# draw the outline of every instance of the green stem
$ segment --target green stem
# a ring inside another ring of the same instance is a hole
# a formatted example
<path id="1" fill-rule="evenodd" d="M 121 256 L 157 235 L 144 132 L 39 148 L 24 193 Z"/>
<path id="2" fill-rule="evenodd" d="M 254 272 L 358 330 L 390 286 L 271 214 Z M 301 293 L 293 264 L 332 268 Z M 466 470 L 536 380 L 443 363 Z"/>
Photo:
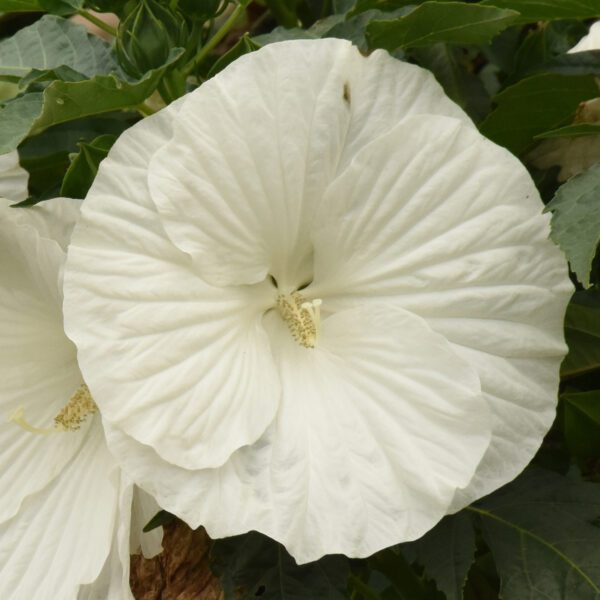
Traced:
<path id="1" fill-rule="evenodd" d="M 136 110 L 141 114 L 144 116 L 149 116 L 157 112 L 144 102 L 141 103 L 135 106 Z"/>
<path id="2" fill-rule="evenodd" d="M 100 19 L 91 13 L 83 9 L 78 10 L 79 15 L 93 24 L 105 32 L 113 36 L 117 36 L 117 30 Z"/>
<path id="3" fill-rule="evenodd" d="M 249 2 L 243 2 L 238 4 L 229 17 L 216 33 L 213 35 L 199 51 L 193 59 L 184 67 L 183 72 L 186 76 L 190 74 L 210 53 L 222 40 L 233 27 L 241 15 L 252 0 Z"/>

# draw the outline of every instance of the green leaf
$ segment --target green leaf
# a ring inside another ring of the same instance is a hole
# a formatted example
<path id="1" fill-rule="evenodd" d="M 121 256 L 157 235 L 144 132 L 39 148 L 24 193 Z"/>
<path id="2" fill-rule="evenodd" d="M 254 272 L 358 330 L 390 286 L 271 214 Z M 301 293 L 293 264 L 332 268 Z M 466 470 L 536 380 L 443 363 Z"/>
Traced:
<path id="1" fill-rule="evenodd" d="M 411 53 L 419 65 L 431 71 L 444 89 L 447 95 L 464 109 L 475 122 L 479 122 L 490 111 L 491 100 L 481 80 L 473 73 L 470 58 L 462 49 L 445 44 L 439 43 L 426 48 L 415 49 Z"/>
<path id="2" fill-rule="evenodd" d="M 589 287 L 592 264 L 600 241 L 600 163 L 572 178 L 559 188 L 551 202 L 546 206 L 546 211 L 552 211 L 552 237 L 564 252 L 570 264 L 572 270 L 584 287 Z"/>
<path id="3" fill-rule="evenodd" d="M 600 72 L 600 51 L 596 60 L 591 59 L 588 52 L 566 54 L 587 30 L 581 22 L 563 21 L 540 23 L 537 27 L 528 30 L 516 53 L 512 53 L 513 62 L 507 84 L 512 84 L 526 77 L 539 72 L 549 71 L 572 75 L 592 74 L 596 71 Z"/>
<path id="4" fill-rule="evenodd" d="M 87 77 L 119 71 L 118 66 L 111 54 L 110 46 L 99 38 L 88 34 L 85 28 L 70 21 L 51 15 L 46 15 L 33 24 L 20 30 L 13 36 L 0 42 L 0 75 L 21 78 L 27 75 L 32 69 L 49 70 L 65 65 Z"/>
<path id="5" fill-rule="evenodd" d="M 600 596 L 600 562 L 597 557 L 600 544 L 600 529 L 596 521 L 600 515 L 600 485 L 591 483 L 585 483 L 547 471 L 533 468 L 528 470 L 516 480 L 468 510 L 480 516 L 483 536 L 493 555 L 501 581 L 501 597 L 505 600 L 541 599 L 548 600 L 598 600 Z"/>
<path id="6" fill-rule="evenodd" d="M 38 0 L 0 0 L 0 12 L 32 12 L 43 11 Z"/>
<path id="7" fill-rule="evenodd" d="M 563 378 L 571 378 L 587 374 L 600 369 L 600 294 L 593 289 L 586 292 L 576 292 L 567 309 L 565 320 L 565 336 L 569 351 L 561 367 L 561 374 Z"/>
<path id="8" fill-rule="evenodd" d="M 37 201 L 59 196 L 63 179 L 70 164 L 69 154 L 77 151 L 79 142 L 89 141 L 102 134 L 107 133 L 117 136 L 133 123 L 132 114 L 122 113 L 111 114 L 68 122 L 51 128 L 40 135 L 28 139 L 19 147 L 20 163 L 29 173 L 29 190 L 33 200 Z"/>
<path id="9" fill-rule="evenodd" d="M 100 162 L 107 156 L 108 152 L 116 140 L 116 136 L 108 134 L 104 134 L 96 138 L 90 142 L 82 142 L 79 144 L 80 152 L 74 155 L 71 163 L 65 175 L 61 190 L 61 195 L 73 198 L 85 198 L 86 195 L 97 173 Z"/>
<path id="10" fill-rule="evenodd" d="M 548 73 L 544 73 L 527 78 L 505 89 L 495 97 L 497 108 L 485 119 L 480 128 L 481 132 L 493 141 L 507 148 L 516 155 L 526 152 L 535 143 L 534 136 L 545 131 L 565 125 L 572 121 L 579 104 L 598 95 L 598 86 L 593 76 L 570 76 Z"/>
<path id="11" fill-rule="evenodd" d="M 569 19 L 584 19 L 596 17 L 600 17 L 600 3 L 596 0 L 482 0 L 481 5 L 515 10 L 521 13 L 517 22 L 524 23 L 552 20 Z"/>
<path id="12" fill-rule="evenodd" d="M 514 11 L 458 2 L 425 2 L 407 15 L 392 21 L 374 21 L 367 26 L 367 38 L 372 48 L 383 48 L 391 51 L 398 48 L 427 46 L 439 42 L 464 45 L 485 43 L 513 22 L 519 14 Z"/>
<path id="13" fill-rule="evenodd" d="M 345 600 L 349 574 L 348 560 L 342 556 L 327 556 L 315 562 L 299 566 L 281 545 L 258 533 L 252 533 L 216 541 L 213 548 L 213 567 L 221 578 L 221 583 L 226 600 L 254 600 L 259 597 L 263 600 Z"/>
<path id="14" fill-rule="evenodd" d="M 88 116 L 121 109 L 132 108 L 146 99 L 155 89 L 166 68 L 180 56 L 182 49 L 178 49 L 167 65 L 149 72 L 141 80 L 133 82 L 124 81 L 113 75 L 99 75 L 91 79 L 77 82 L 54 81 L 42 92 L 31 92 L 13 100 L 0 111 L 0 154 L 14 150 L 28 135 L 34 135 L 53 125 Z"/>
<path id="15" fill-rule="evenodd" d="M 176 516 L 164 510 L 160 510 L 152 518 L 143 528 L 143 532 L 147 533 L 159 527 L 169 524 L 177 518 Z"/>
<path id="16" fill-rule="evenodd" d="M 539 134 L 534 137 L 537 139 L 545 139 L 567 137 L 581 137 L 591 135 L 595 135 L 600 133 L 600 123 L 596 122 L 594 123 L 580 123 L 555 129 Z"/>
<path id="17" fill-rule="evenodd" d="M 470 568 L 474 561 L 476 547 L 475 538 L 471 516 L 467 512 L 463 511 L 454 515 L 445 517 L 437 526 L 418 540 L 401 546 L 402 550 L 408 549 L 416 555 L 416 559 L 425 569 L 425 573 L 436 582 L 437 588 L 446 595 L 447 600 L 462 600 L 462 591 Z"/>
<path id="18" fill-rule="evenodd" d="M 383 11 L 393 11 L 405 7 L 413 7 L 422 4 L 428 0 L 357 0 L 348 15 L 349 16 L 353 16 L 369 10 L 377 9 Z M 436 0 L 438 3 L 443 2 L 454 2 L 457 0 Z"/>
<path id="19" fill-rule="evenodd" d="M 240 57 L 246 54 L 261 48 L 261 45 L 252 40 L 246 32 L 238 41 L 235 45 L 222 55 L 219 58 L 212 66 L 206 78 L 211 78 L 235 60 Z"/>
<path id="20" fill-rule="evenodd" d="M 41 11 L 50 12 L 59 15 L 66 15 L 71 14 L 83 6 L 83 0 L 0 0 L 0 12 L 36 12 Z"/>
<path id="21" fill-rule="evenodd" d="M 564 411 L 564 430 L 567 443 L 572 454 L 581 459 L 596 459 L 600 454 L 600 390 L 585 392 L 569 392 L 562 395 Z"/>
<path id="22" fill-rule="evenodd" d="M 329 29 L 322 33 L 321 37 L 331 37 L 345 39 L 349 40 L 363 52 L 367 52 L 369 48 L 365 35 L 365 31 L 368 24 L 374 20 L 383 21 L 393 20 L 400 14 L 405 14 L 407 10 L 399 9 L 399 11 L 389 12 L 384 12 L 377 10 L 370 10 L 349 18 L 334 25 Z M 315 31 L 313 26 L 310 31 Z"/>

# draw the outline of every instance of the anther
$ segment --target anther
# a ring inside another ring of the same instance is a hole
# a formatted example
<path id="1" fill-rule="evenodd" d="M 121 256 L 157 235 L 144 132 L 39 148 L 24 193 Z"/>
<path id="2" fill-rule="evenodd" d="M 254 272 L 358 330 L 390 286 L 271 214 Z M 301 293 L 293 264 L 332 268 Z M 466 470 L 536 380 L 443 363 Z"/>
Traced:
<path id="1" fill-rule="evenodd" d="M 31 425 L 26 419 L 24 415 L 24 411 L 21 406 L 10 416 L 9 421 L 32 433 L 43 435 L 60 432 L 80 430 L 81 425 L 89 415 L 97 412 L 97 407 L 91 396 L 87 385 L 82 384 L 75 392 L 54 419 L 54 426 L 50 428 L 42 428 Z"/>
<path id="2" fill-rule="evenodd" d="M 279 295 L 277 299 L 277 303 L 281 316 L 286 323 L 293 337 L 303 346 L 307 348 L 314 348 L 320 327 L 320 307 L 322 302 L 319 298 L 308 302 L 298 291 L 288 295 Z"/>

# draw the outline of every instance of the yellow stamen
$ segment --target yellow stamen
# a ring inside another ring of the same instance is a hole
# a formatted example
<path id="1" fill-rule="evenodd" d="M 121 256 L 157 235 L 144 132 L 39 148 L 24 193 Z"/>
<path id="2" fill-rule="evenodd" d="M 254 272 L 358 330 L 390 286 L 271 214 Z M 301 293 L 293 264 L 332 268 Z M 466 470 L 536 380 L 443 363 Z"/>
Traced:
<path id="1" fill-rule="evenodd" d="M 51 428 L 42 428 L 31 425 L 26 419 L 24 415 L 24 411 L 21 406 L 10 416 L 9 421 L 34 434 L 45 435 L 58 432 L 73 431 L 80 429 L 81 425 L 89 415 L 97 412 L 97 407 L 91 396 L 87 385 L 82 384 L 75 392 L 54 419 L 54 426 Z"/>
<path id="2" fill-rule="evenodd" d="M 314 348 L 320 327 L 320 307 L 323 302 L 319 299 L 308 301 L 298 291 L 288 295 L 279 295 L 277 298 L 277 305 L 283 319 L 286 323 L 293 337 L 303 346 L 307 348 Z"/>
<path id="3" fill-rule="evenodd" d="M 75 431 L 80 429 L 81 425 L 88 416 L 97 412 L 97 407 L 86 384 L 82 384 L 71 397 L 67 403 L 54 419 L 56 428 L 62 428 L 68 431 Z"/>

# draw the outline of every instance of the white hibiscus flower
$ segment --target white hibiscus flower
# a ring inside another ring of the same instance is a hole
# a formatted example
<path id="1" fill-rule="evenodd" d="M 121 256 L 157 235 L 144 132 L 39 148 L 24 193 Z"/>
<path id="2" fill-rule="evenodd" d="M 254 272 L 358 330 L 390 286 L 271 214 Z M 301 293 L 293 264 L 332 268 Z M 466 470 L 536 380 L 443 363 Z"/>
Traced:
<path id="1" fill-rule="evenodd" d="M 555 415 L 559 364 L 566 351 L 561 323 L 572 288 L 562 254 L 548 239 L 549 218 L 525 169 L 511 154 L 484 139 L 426 71 L 394 60 L 380 50 L 365 58 L 346 40 L 279 42 L 240 59 L 201 88 L 124 133 L 101 166 L 74 233 L 65 273 L 65 324 L 78 348 L 81 368 L 106 421 L 108 443 L 137 482 L 192 527 L 202 524 L 214 538 L 258 530 L 281 541 L 301 564 L 332 552 L 361 558 L 387 546 L 421 536 L 443 516 L 512 479 L 530 461 Z"/>
<path id="2" fill-rule="evenodd" d="M 62 273 L 68 240 L 79 211 L 80 201 L 58 198 L 32 208 L 12 208 L 7 200 L 0 200 L 0 379 L 0 404 L 4 418 L 0 426 L 0 540 L 0 598 L 8 600 L 99 598 L 120 600 L 131 596 L 128 583 L 130 544 L 134 550 L 141 544 L 141 529 L 158 508 L 153 500 L 134 486 L 121 471 L 107 449 L 101 422 L 77 365 L 75 348 L 64 333 L 62 321 Z M 143 542 L 148 553 L 160 551 L 160 533 L 156 532 Z"/>
<path id="3" fill-rule="evenodd" d="M 531 152 L 527 158 L 536 168 L 547 169 L 555 166 L 559 167 L 558 180 L 562 182 L 586 170 L 600 161 L 600 133 L 578 137 L 564 137 L 544 140 Z M 574 122 L 576 124 L 600 122 L 600 98 L 596 98 L 580 103 Z M 588 35 L 584 36 L 568 53 L 574 53 L 600 49 L 600 20 L 591 26 Z"/>

